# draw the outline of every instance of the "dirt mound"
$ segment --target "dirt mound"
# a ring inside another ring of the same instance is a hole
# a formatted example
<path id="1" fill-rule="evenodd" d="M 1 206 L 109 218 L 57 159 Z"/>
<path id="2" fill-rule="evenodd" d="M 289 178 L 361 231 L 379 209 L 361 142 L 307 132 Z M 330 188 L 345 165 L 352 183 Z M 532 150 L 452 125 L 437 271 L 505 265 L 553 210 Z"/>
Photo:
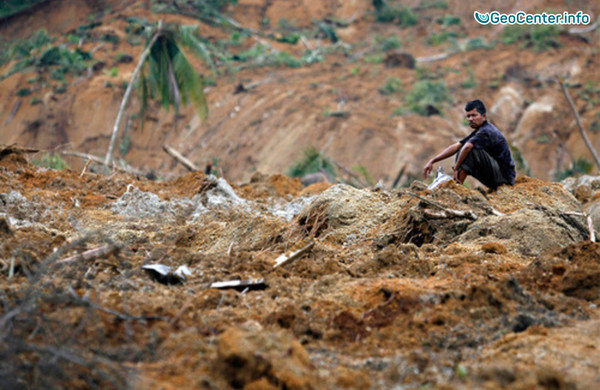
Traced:
<path id="1" fill-rule="evenodd" d="M 588 300 L 600 304 L 600 244 L 591 242 L 584 242 L 571 245 L 561 249 L 551 252 L 539 257 L 524 270 L 522 277 L 539 290 L 553 290 L 575 298 Z"/>
<path id="2" fill-rule="evenodd" d="M 422 385 L 478 388 L 485 383 L 531 383 L 551 376 L 529 376 L 521 365 L 509 365 L 505 375 L 479 357 L 480 350 L 501 354 L 503 340 L 518 334 L 532 336 L 588 318 L 596 311 L 590 304 L 598 304 L 599 246 L 582 242 L 586 229 L 571 211 L 581 210 L 576 198 L 554 184 L 526 179 L 490 194 L 447 183 L 430 192 L 420 181 L 403 190 L 361 189 L 337 184 L 314 196 L 305 196 L 294 178 L 259 176 L 255 182 L 234 186 L 223 179 L 195 172 L 162 183 L 123 174 L 103 175 L 22 167 L 3 171 L 0 180 L 0 279 L 5 303 L 0 312 L 0 333 L 10 336 L 0 340 L 0 369 L 20 380 L 30 380 L 44 361 L 54 362 L 51 369 L 58 374 L 42 384 L 44 388 L 76 383 L 64 378 L 83 377 L 124 387 L 128 379 L 142 387 L 194 384 L 208 388 L 385 388 Z M 191 273 L 184 283 L 172 287 L 149 277 L 141 266 L 156 263 L 174 267 L 187 266 Z M 261 289 L 225 290 L 210 287 L 216 281 L 265 279 Z M 274 269 L 277 258 L 312 243 L 312 248 L 286 264 Z M 466 378 L 457 377 L 458 363 L 475 374 Z M 84 366 L 73 366 L 59 356 L 70 356 Z M 20 370 L 22 360 L 30 363 L 31 370 Z M 553 367 L 550 358 L 539 358 Z"/>
<path id="3" fill-rule="evenodd" d="M 309 355 L 299 342 L 289 334 L 283 331 L 275 332 L 264 331 L 259 324 L 242 328 L 230 328 L 226 330 L 219 336 L 218 345 L 218 356 L 216 364 L 224 378 L 235 388 L 262 389 L 270 389 L 283 388 L 301 390 L 325 388 L 319 380 L 314 367 L 311 363 Z"/>

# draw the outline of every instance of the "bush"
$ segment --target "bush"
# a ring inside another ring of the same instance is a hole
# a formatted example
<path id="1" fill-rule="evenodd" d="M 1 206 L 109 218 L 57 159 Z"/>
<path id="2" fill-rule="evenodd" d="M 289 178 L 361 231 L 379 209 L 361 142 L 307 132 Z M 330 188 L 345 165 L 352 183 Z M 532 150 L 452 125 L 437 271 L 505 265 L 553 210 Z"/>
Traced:
<path id="1" fill-rule="evenodd" d="M 384 23 L 389 23 L 396 22 L 400 25 L 404 27 L 412 26 L 416 24 L 418 20 L 418 15 L 408 7 L 397 7 L 386 5 L 376 11 L 376 21 Z"/>
<path id="2" fill-rule="evenodd" d="M 379 89 L 379 92 L 383 95 L 389 95 L 394 94 L 399 92 L 402 86 L 402 82 L 403 81 L 398 78 L 394 77 L 391 77 L 387 79 L 385 84 Z"/>
<path id="3" fill-rule="evenodd" d="M 441 32 L 432 34 L 428 37 L 427 42 L 428 45 L 432 45 L 434 46 L 442 44 L 446 42 L 450 39 L 456 38 L 460 35 L 458 33 L 449 31 L 443 31 Z"/>
<path id="4" fill-rule="evenodd" d="M 520 42 L 520 48 L 531 48 L 535 51 L 543 51 L 561 47 L 561 43 L 558 39 L 559 33 L 558 27 L 553 25 L 508 25 L 502 32 L 499 38 L 502 43 L 507 44 L 512 44 Z"/>
<path id="5" fill-rule="evenodd" d="M 287 175 L 291 177 L 301 177 L 307 174 L 319 172 L 325 172 L 332 177 L 336 177 L 337 175 L 335 167 L 332 161 L 326 157 L 314 147 L 308 147 L 303 152 L 303 157 L 291 166 L 287 171 Z"/>
<path id="6" fill-rule="evenodd" d="M 34 160 L 33 163 L 37 166 L 49 169 L 61 170 L 69 167 L 68 166 L 62 157 L 58 154 L 46 154 L 39 160 Z"/>
<path id="7" fill-rule="evenodd" d="M 444 26 L 459 25 L 461 24 L 461 20 L 460 17 L 451 15 L 444 15 L 444 16 L 437 19 L 438 23 Z"/>
<path id="8" fill-rule="evenodd" d="M 453 101 L 444 81 L 421 80 L 415 83 L 412 90 L 406 95 L 406 101 L 410 109 L 420 115 L 427 116 L 441 113 L 442 111 L 441 107 L 444 103 Z"/>
<path id="9" fill-rule="evenodd" d="M 31 90 L 27 88 L 25 88 L 18 90 L 16 93 L 17 96 L 22 97 L 29 96 L 32 92 Z"/>
<path id="10" fill-rule="evenodd" d="M 593 170 L 594 166 L 592 162 L 582 157 L 578 157 L 574 163 L 571 167 L 559 172 L 555 173 L 554 177 L 555 181 L 561 181 L 569 177 L 574 176 L 576 177 L 583 174 L 590 174 Z"/>
<path id="11" fill-rule="evenodd" d="M 391 35 L 384 38 L 381 38 L 377 39 L 378 42 L 382 50 L 385 51 L 395 50 L 401 48 L 402 44 L 400 40 L 397 35 Z"/>
<path id="12" fill-rule="evenodd" d="M 19 13 L 45 0 L 5 0 L 0 3 L 0 18 L 11 16 Z"/>

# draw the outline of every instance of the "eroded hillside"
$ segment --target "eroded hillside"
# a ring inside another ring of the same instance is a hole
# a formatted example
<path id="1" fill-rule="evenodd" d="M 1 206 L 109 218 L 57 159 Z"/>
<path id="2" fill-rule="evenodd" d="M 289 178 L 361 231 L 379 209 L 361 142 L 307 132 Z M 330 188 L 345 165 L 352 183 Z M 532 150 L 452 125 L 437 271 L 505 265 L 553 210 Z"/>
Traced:
<path id="1" fill-rule="evenodd" d="M 591 160 L 555 78 L 564 76 L 594 143 L 599 125 L 597 64 L 598 30 L 576 33 L 573 26 L 532 30 L 478 25 L 473 18 L 473 10 L 541 12 L 551 10 L 599 14 L 598 4 L 587 2 L 484 2 L 437 1 L 388 2 L 395 12 L 378 14 L 370 1 L 242 1 L 223 9 L 230 27 L 199 20 L 184 1 L 175 8 L 158 1 L 54 1 L 2 22 L 0 33 L 5 40 L 24 39 L 44 27 L 56 45 L 62 43 L 91 55 L 90 69 L 58 75 L 51 73 L 55 68 L 28 68 L 2 80 L 0 95 L 1 142 L 45 149 L 46 153 L 62 148 L 104 156 L 121 99 L 143 46 L 139 26 L 160 20 L 198 26 L 208 49 L 212 48 L 212 72 L 208 62 L 194 58 L 196 69 L 206 77 L 210 117 L 202 123 L 191 108 L 183 112 L 174 127 L 173 114 L 155 105 L 148 111 L 143 131 L 136 116 L 138 101 L 132 102 L 118 142 L 118 154 L 132 166 L 164 176 L 185 172 L 161 148 L 166 142 L 201 166 L 212 160 L 231 181 L 248 180 L 253 172 L 281 173 L 302 156 L 303 149 L 312 146 L 349 168 L 363 166 L 374 180 L 391 184 L 399 170 L 406 165 L 406 174 L 418 177 L 424 161 L 448 143 L 468 133 L 462 118 L 464 102 L 478 96 L 488 104 L 489 115 L 523 156 L 532 175 L 546 180 L 560 174 L 580 158 L 579 169 L 589 169 Z M 67 162 L 79 170 L 84 164 L 73 157 Z M 3 75 L 12 70 L 16 60 L 2 67 Z"/>

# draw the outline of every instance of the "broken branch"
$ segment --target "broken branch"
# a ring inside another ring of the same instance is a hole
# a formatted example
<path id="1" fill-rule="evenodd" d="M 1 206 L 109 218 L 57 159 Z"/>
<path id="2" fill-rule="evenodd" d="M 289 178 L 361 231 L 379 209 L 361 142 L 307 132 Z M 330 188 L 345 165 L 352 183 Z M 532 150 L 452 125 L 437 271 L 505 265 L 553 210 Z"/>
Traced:
<path id="1" fill-rule="evenodd" d="M 274 269 L 278 267 L 288 263 L 298 258 L 303 254 L 307 252 L 313 248 L 314 246 L 314 241 L 313 241 L 309 243 L 309 244 L 298 250 L 289 254 L 284 254 L 278 257 L 275 261 L 276 263 L 273 268 Z"/>
<path id="2" fill-rule="evenodd" d="M 414 197 L 418 199 L 424 203 L 437 208 L 447 213 L 451 216 L 462 218 L 467 218 L 473 220 L 477 220 L 477 216 L 474 212 L 470 210 L 464 211 L 451 209 L 447 208 L 436 202 L 427 199 L 419 195 L 409 191 L 403 191 L 403 193 Z"/>
<path id="3" fill-rule="evenodd" d="M 178 162 L 180 163 L 189 170 L 193 172 L 198 170 L 198 168 L 195 164 L 185 157 L 179 152 L 173 148 L 165 144 L 164 146 L 163 144 L 163 150 L 172 157 Z"/>
<path id="4" fill-rule="evenodd" d="M 89 160 L 102 165 L 108 166 L 109 168 L 113 168 L 119 171 L 136 175 L 144 176 L 145 173 L 137 169 L 127 165 L 125 166 L 119 166 L 114 162 L 108 164 L 102 159 L 96 156 L 89 154 L 73 151 L 61 151 L 60 154 L 68 156 L 71 156 Z"/>
<path id="5" fill-rule="evenodd" d="M 117 245 L 113 244 L 108 244 L 101 247 L 89 250 L 85 252 L 56 261 L 56 264 L 61 264 L 73 262 L 83 260 L 87 260 L 85 261 L 91 260 L 110 254 L 119 250 L 120 249 Z"/>

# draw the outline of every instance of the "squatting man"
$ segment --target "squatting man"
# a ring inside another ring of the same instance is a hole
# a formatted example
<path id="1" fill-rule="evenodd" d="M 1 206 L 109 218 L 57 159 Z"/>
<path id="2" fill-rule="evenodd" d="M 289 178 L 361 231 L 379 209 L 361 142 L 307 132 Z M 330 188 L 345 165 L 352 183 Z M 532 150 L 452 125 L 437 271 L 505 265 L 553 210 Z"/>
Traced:
<path id="1" fill-rule="evenodd" d="M 473 130 L 469 135 L 456 143 L 449 146 L 439 154 L 428 161 L 423 170 L 425 179 L 431 172 L 434 164 L 456 154 L 455 163 L 453 167 L 453 177 L 457 183 L 462 184 L 469 174 L 494 191 L 501 185 L 514 185 L 516 175 L 515 166 L 508 143 L 505 137 L 494 125 L 487 121 L 485 104 L 480 100 L 474 100 L 467 103 L 465 107 L 467 121 Z"/>

